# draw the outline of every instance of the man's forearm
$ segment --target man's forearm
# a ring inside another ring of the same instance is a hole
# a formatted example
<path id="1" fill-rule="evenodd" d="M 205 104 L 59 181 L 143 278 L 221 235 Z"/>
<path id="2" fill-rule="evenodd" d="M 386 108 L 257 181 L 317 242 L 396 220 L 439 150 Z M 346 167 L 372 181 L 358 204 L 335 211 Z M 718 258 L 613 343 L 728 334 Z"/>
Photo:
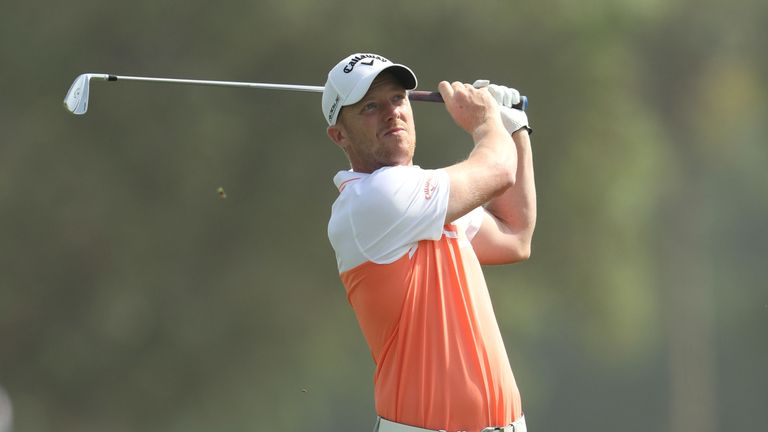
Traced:
<path id="1" fill-rule="evenodd" d="M 511 135 L 517 150 L 515 184 L 509 188 L 505 192 L 489 201 L 485 207 L 492 214 L 517 235 L 527 235 L 529 241 L 532 236 L 536 221 L 536 197 L 531 145 L 527 130 L 522 128 Z"/>

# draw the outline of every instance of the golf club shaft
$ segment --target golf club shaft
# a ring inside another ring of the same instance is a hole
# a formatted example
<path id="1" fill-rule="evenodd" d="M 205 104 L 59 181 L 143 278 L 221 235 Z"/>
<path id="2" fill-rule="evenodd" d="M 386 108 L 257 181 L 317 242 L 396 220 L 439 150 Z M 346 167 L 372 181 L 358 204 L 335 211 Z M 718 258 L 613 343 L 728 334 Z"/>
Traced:
<path id="1" fill-rule="evenodd" d="M 255 83 L 245 82 L 222 81 L 202 80 L 184 79 L 162 78 L 130 76 L 110 75 L 106 75 L 106 81 L 135 81 L 161 83 L 182 84 L 208 86 L 266 89 L 312 92 L 323 92 L 323 86 L 294 85 L 290 84 Z"/>
<path id="2" fill-rule="evenodd" d="M 82 115 L 87 111 L 90 91 L 90 81 L 94 80 L 109 81 L 132 81 L 209 86 L 248 88 L 284 90 L 322 93 L 325 87 L 303 85 L 243 82 L 200 80 L 184 79 L 129 76 L 95 73 L 86 73 L 78 76 L 71 86 L 64 99 L 64 105 L 67 110 L 76 115 Z M 442 96 L 438 92 L 418 91 L 409 91 L 410 100 L 420 101 L 443 102 Z M 521 103 L 512 107 L 522 110 L 527 109 L 527 98 L 521 96 Z"/>
<path id="3" fill-rule="evenodd" d="M 141 77 L 133 76 L 107 75 L 106 81 L 133 81 L 195 85 L 248 88 L 298 91 L 323 93 L 324 86 L 295 85 L 291 84 L 257 83 L 243 82 L 221 81 L 165 78 Z M 409 92 L 409 99 L 416 101 L 437 102 L 442 103 L 443 99 L 439 92 L 421 91 L 413 90 Z M 521 102 L 512 108 L 525 110 L 527 107 L 527 98 L 521 95 Z"/>

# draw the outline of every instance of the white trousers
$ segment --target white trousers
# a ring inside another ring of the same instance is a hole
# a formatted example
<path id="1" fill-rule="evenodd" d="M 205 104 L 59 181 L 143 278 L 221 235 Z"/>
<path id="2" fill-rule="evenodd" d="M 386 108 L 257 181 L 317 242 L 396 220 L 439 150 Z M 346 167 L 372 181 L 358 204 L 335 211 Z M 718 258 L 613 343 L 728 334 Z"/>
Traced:
<path id="1" fill-rule="evenodd" d="M 443 430 L 434 430 L 417 427 L 394 422 L 379 417 L 373 432 L 447 432 Z M 509 425 L 501 427 L 486 427 L 480 432 L 527 432 L 524 416 L 522 416 L 517 420 Z"/>

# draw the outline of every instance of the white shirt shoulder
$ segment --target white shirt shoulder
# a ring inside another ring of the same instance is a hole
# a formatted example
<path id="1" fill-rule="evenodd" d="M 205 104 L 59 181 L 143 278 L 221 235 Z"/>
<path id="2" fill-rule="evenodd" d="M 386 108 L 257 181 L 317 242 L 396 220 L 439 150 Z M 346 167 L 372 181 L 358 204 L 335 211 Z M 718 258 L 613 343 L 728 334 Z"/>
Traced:
<path id="1" fill-rule="evenodd" d="M 450 190 L 450 178 L 443 169 L 429 170 L 414 166 L 396 166 L 382 168 L 370 174 L 359 173 L 351 171 L 341 171 L 333 179 L 341 193 L 333 205 L 328 228 L 328 235 L 336 254 L 339 271 L 343 272 L 368 261 L 380 264 L 387 264 L 395 261 L 410 251 L 414 250 L 420 240 L 437 240 L 442 237 Z M 453 223 L 471 238 L 477 230 L 482 220 L 482 208 L 478 208 Z"/>

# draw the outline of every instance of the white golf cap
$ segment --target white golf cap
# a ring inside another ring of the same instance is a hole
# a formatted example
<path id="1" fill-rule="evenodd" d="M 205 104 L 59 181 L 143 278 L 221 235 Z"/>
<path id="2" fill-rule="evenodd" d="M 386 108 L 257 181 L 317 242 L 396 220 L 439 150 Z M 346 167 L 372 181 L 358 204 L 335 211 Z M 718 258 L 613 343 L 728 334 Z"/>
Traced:
<path id="1" fill-rule="evenodd" d="M 364 97 L 373 81 L 382 71 L 387 70 L 391 71 L 407 90 L 413 90 L 417 85 L 417 79 L 414 73 L 406 66 L 393 63 L 379 55 L 367 53 L 353 54 L 342 60 L 329 72 L 322 96 L 322 108 L 324 116 L 329 125 L 334 125 L 343 106 L 351 105 L 359 101 Z"/>

